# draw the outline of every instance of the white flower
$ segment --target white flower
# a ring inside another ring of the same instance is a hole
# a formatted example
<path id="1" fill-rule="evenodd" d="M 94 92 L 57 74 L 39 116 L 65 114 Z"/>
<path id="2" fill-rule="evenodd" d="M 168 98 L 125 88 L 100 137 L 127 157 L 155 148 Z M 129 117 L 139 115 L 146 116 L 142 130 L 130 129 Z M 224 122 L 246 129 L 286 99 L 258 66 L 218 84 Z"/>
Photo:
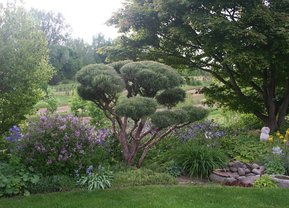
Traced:
<path id="1" fill-rule="evenodd" d="M 283 153 L 282 149 L 278 146 L 272 148 L 272 153 L 276 155 L 282 155 Z"/>

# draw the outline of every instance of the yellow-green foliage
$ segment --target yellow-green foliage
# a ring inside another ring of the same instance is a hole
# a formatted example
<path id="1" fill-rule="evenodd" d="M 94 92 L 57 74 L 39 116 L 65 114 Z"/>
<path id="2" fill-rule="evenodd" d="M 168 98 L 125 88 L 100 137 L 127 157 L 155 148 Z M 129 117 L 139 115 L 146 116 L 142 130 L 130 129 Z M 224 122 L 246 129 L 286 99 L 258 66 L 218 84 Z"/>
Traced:
<path id="1" fill-rule="evenodd" d="M 274 188 L 278 187 L 276 183 L 271 177 L 272 176 L 267 175 L 263 175 L 254 182 L 253 186 L 257 188 Z"/>

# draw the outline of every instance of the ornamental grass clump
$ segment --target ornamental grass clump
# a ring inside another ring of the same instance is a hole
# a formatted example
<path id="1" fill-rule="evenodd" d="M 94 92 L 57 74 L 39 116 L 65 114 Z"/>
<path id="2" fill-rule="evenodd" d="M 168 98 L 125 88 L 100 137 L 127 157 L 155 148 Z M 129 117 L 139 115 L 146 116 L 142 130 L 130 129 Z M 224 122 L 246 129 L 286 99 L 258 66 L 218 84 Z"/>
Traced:
<path id="1" fill-rule="evenodd" d="M 102 130 L 96 132 L 94 128 L 78 118 L 70 115 L 65 116 L 56 115 L 52 116 L 42 116 L 36 121 L 30 121 L 27 133 L 24 135 L 18 151 L 21 158 L 24 164 L 32 167 L 38 172 L 44 175 L 69 174 L 73 174 L 75 170 L 83 171 L 84 167 L 91 163 L 90 159 L 95 153 L 96 147 L 104 141 L 108 135 L 108 131 Z"/>
<path id="2" fill-rule="evenodd" d="M 191 177 L 206 178 L 211 174 L 214 169 L 221 168 L 225 167 L 227 160 L 226 154 L 219 149 L 215 149 L 205 145 L 200 145 L 195 142 L 188 142 L 177 148 L 173 155 L 175 161 L 182 169 L 183 174 L 188 175 Z"/>

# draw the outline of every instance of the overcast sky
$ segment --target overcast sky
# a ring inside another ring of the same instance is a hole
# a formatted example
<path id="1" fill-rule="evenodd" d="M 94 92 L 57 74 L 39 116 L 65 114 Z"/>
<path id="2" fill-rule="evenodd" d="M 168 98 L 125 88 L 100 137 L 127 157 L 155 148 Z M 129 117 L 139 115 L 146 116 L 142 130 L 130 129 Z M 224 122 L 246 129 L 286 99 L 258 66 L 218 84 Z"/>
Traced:
<path id="1" fill-rule="evenodd" d="M 115 28 L 106 26 L 104 23 L 109 19 L 114 11 L 121 7 L 123 0 L 23 0 L 27 8 L 31 8 L 32 7 L 37 9 L 50 11 L 51 10 L 62 13 L 68 24 L 71 25 L 73 32 L 72 37 L 76 38 L 78 37 L 83 39 L 88 42 L 92 42 L 92 36 L 100 32 L 104 34 L 108 38 L 115 38 L 117 35 L 117 31 Z"/>

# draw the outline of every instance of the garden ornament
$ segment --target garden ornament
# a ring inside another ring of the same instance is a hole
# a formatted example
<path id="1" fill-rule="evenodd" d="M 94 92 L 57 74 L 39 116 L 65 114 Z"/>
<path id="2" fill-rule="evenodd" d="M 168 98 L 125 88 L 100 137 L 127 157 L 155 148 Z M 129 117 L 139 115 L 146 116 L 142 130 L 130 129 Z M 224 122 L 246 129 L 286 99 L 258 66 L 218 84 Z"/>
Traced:
<path id="1" fill-rule="evenodd" d="M 270 129 L 269 127 L 264 127 L 261 129 L 260 140 L 261 141 L 268 141 L 269 137 Z"/>

